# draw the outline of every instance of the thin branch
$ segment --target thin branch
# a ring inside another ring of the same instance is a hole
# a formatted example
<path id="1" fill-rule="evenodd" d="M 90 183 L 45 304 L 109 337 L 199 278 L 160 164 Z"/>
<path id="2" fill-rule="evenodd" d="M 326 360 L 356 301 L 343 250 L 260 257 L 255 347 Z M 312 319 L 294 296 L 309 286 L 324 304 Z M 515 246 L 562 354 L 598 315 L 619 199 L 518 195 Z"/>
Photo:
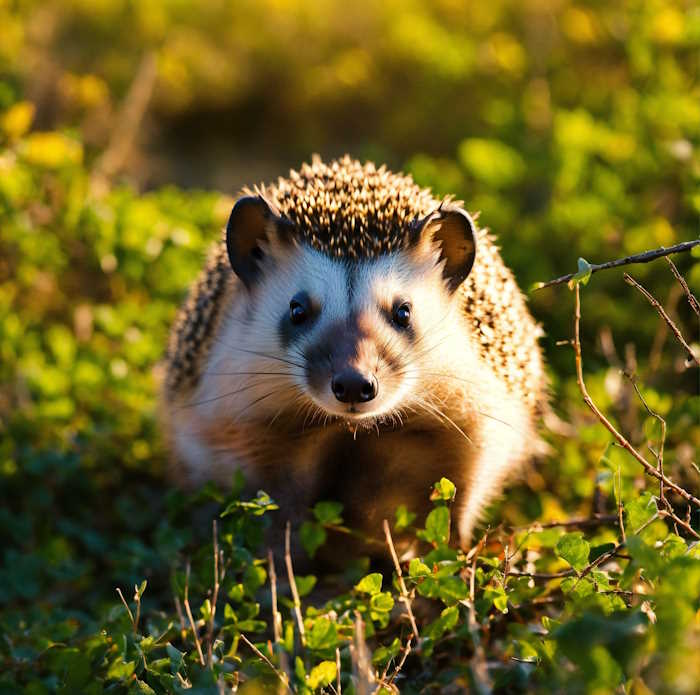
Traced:
<path id="1" fill-rule="evenodd" d="M 141 608 L 141 596 L 139 590 L 139 588 L 136 584 L 134 587 L 134 598 L 136 605 L 136 611 L 134 619 L 134 632 L 137 633 L 138 631 L 138 626 L 140 618 Z"/>
<path id="2" fill-rule="evenodd" d="M 410 634 L 402 650 L 401 657 L 398 662 L 392 674 L 389 679 L 388 684 L 392 685 L 394 681 L 400 672 L 404 665 L 407 658 L 411 651 L 412 647 L 412 642 L 414 635 Z"/>
<path id="3" fill-rule="evenodd" d="M 622 477 L 621 468 L 619 465 L 616 471 L 616 478 L 617 492 L 616 496 L 617 500 L 617 518 L 623 543 L 626 542 L 626 533 L 624 523 L 622 495 Z M 663 481 L 658 482 L 663 491 Z M 663 469 L 660 467 L 660 473 L 663 474 Z"/>
<path id="4" fill-rule="evenodd" d="M 98 192 L 105 190 L 108 182 L 124 168 L 139 133 L 140 127 L 152 97 L 157 78 L 157 57 L 151 50 L 142 57 L 134 78 L 124 101 L 115 118 L 111 137 L 107 147 L 96 163 L 91 175 L 90 185 L 91 191 Z"/>
<path id="5" fill-rule="evenodd" d="M 615 438 L 620 446 L 630 453 L 644 468 L 645 472 L 658 480 L 662 480 L 666 486 L 685 500 L 700 509 L 700 500 L 672 481 L 666 475 L 661 473 L 641 455 L 613 425 L 597 407 L 588 393 L 583 377 L 582 356 L 580 340 L 580 320 L 581 316 L 580 297 L 580 284 L 575 285 L 575 303 L 574 346 L 577 378 L 578 385 L 584 401 L 598 419 Z M 692 528 L 692 534 L 696 539 L 700 537 Z"/>
<path id="6" fill-rule="evenodd" d="M 532 579 L 536 581 L 547 581 L 564 578 L 576 575 L 576 571 L 572 569 L 554 573 L 534 573 L 524 572 L 510 569 L 507 576 L 524 577 Z"/>
<path id="7" fill-rule="evenodd" d="M 280 671 L 270 660 L 266 655 L 262 652 L 241 632 L 240 638 L 254 653 L 268 665 L 286 687 L 289 692 L 293 692 L 289 686 L 289 683 L 285 674 Z"/>
<path id="8" fill-rule="evenodd" d="M 177 595 L 174 595 L 173 597 L 176 610 L 179 620 L 183 640 L 186 633 L 186 627 L 184 617 L 181 606 L 180 601 Z"/>
<path id="9" fill-rule="evenodd" d="M 383 525 L 386 541 L 390 551 L 396 572 L 401 593 L 401 600 L 404 604 L 410 621 L 412 630 L 416 640 L 420 639 L 416 621 L 412 609 L 411 602 L 403 576 L 399 561 L 392 538 L 388 521 L 385 518 Z"/>
<path id="10" fill-rule="evenodd" d="M 472 669 L 477 693 L 486 695 L 492 692 L 492 686 L 490 681 L 485 653 L 479 637 L 479 624 L 476 619 L 475 606 L 475 597 L 476 589 L 475 582 L 477 561 L 488 537 L 488 529 L 477 545 L 471 549 L 467 557 L 471 557 L 470 588 L 470 598 L 467 604 L 468 616 L 468 626 L 474 649 L 472 661 Z"/>
<path id="11" fill-rule="evenodd" d="M 700 244 L 700 239 L 680 243 L 671 247 L 661 247 L 657 249 L 599 264 L 591 264 L 590 267 L 592 274 L 602 270 L 637 263 L 647 263 L 659 258 L 676 253 L 685 252 Z M 566 275 L 544 283 L 540 283 L 533 288 L 533 292 L 539 290 L 552 286 L 565 283 L 574 278 L 577 273 L 571 273 Z"/>
<path id="12" fill-rule="evenodd" d="M 269 573 L 271 589 L 271 596 L 273 623 L 273 636 L 275 645 L 280 645 L 282 642 L 282 616 L 278 610 L 277 593 L 277 579 L 276 572 L 272 550 L 268 550 L 268 557 Z M 281 649 L 278 654 L 281 669 L 285 674 L 289 674 L 290 670 L 286 652 Z"/>
<path id="13" fill-rule="evenodd" d="M 213 653 L 214 633 L 216 609 L 220 587 L 219 564 L 219 553 L 218 542 L 217 523 L 215 518 L 212 523 L 213 545 L 214 584 L 212 596 L 210 616 L 207 634 L 207 655 L 210 668 L 213 663 Z"/>
<path id="14" fill-rule="evenodd" d="M 696 315 L 700 316 L 700 304 L 689 288 L 685 280 L 671 259 L 666 256 L 666 260 L 670 267 L 672 272 L 681 286 L 685 294 L 692 309 Z"/>
<path id="15" fill-rule="evenodd" d="M 537 522 L 530 525 L 515 527 L 513 531 L 520 531 L 527 530 L 535 532 L 539 530 L 553 528 L 563 527 L 584 528 L 601 526 L 606 524 L 615 523 L 617 519 L 616 515 L 596 515 L 591 517 L 571 519 L 564 521 L 556 521 L 543 523 Z"/>
<path id="16" fill-rule="evenodd" d="M 271 588 L 272 615 L 273 619 L 273 636 L 275 644 L 281 642 L 281 617 L 278 611 L 277 602 L 277 590 L 276 573 L 273 554 L 271 550 L 268 550 L 268 559 L 269 573 Z"/>
<path id="17" fill-rule="evenodd" d="M 371 695 L 375 690 L 374 685 L 376 678 L 373 670 L 371 666 L 371 660 L 365 638 L 364 622 L 359 612 L 355 610 L 355 619 L 354 642 L 351 646 L 355 691 L 359 695 Z"/>
<path id="18" fill-rule="evenodd" d="M 127 603 L 120 589 L 117 586 L 116 590 L 129 616 L 134 632 L 136 632 L 136 623 L 133 616 L 132 612 Z"/>
<path id="19" fill-rule="evenodd" d="M 657 311 L 662 318 L 667 324 L 676 337 L 679 342 L 687 352 L 690 358 L 696 365 L 700 367 L 700 361 L 683 337 L 680 331 L 661 305 L 642 285 L 625 272 L 624 277 L 625 282 L 639 290 L 648 301 Z"/>
<path id="20" fill-rule="evenodd" d="M 650 450 L 657 460 L 657 468 L 662 477 L 664 472 L 663 467 L 663 459 L 667 425 L 665 419 L 649 407 L 639 388 L 633 375 L 624 374 L 629 378 L 640 401 L 649 415 L 659 421 L 661 429 L 661 434 L 658 451 L 656 452 L 649 446 Z M 662 503 L 673 512 L 665 496 L 663 476 L 659 481 L 659 497 Z"/>
<path id="21" fill-rule="evenodd" d="M 183 604 L 184 604 L 186 612 L 193 634 L 193 636 L 201 665 L 205 666 L 205 661 L 200 642 L 195 621 L 194 621 L 189 602 L 188 594 L 189 588 L 190 564 L 188 561 L 186 568 L 186 578 L 184 590 Z"/>
<path id="22" fill-rule="evenodd" d="M 291 544 L 290 540 L 291 534 L 291 523 L 287 521 L 285 533 L 285 562 L 293 600 L 296 619 L 300 635 L 300 640 L 303 647 L 306 647 L 306 641 L 305 632 L 301 610 L 301 603 L 294 575 L 290 548 Z"/>
<path id="23" fill-rule="evenodd" d="M 335 651 L 336 663 L 336 691 L 337 695 L 342 695 L 341 674 L 341 667 L 340 650 L 337 646 Z"/>

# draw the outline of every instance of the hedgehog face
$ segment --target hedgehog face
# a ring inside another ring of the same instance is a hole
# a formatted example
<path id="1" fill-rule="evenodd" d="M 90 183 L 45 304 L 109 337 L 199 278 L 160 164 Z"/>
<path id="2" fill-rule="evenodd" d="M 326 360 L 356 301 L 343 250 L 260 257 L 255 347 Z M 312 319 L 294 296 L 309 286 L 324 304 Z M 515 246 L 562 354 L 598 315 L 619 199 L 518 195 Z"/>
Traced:
<path id="1" fill-rule="evenodd" d="M 241 257 L 241 237 L 229 240 L 229 254 L 233 268 L 249 290 L 243 328 L 237 334 L 239 356 L 236 367 L 241 374 L 270 372 L 274 360 L 276 396 L 263 396 L 248 415 L 273 416 L 280 408 L 324 421 L 329 417 L 341 419 L 354 426 L 373 426 L 378 422 L 397 420 L 427 400 L 423 389 L 444 366 L 444 351 L 440 349 L 455 333 L 455 327 L 465 330 L 455 291 L 470 269 L 474 250 L 471 226 L 452 220 L 461 230 L 468 229 L 471 251 L 465 261 L 460 245 L 451 256 L 445 256 L 445 248 L 450 248 L 450 225 L 416 228 L 411 243 L 391 253 L 364 259 L 333 258 L 297 240 L 290 227 L 277 221 L 270 230 L 271 212 L 254 199 L 243 199 L 250 202 L 236 204 L 250 216 L 257 207 L 267 237 L 261 244 L 259 230 L 254 248 Z M 445 238 L 441 238 L 442 249 L 434 243 L 436 231 L 442 228 Z"/>

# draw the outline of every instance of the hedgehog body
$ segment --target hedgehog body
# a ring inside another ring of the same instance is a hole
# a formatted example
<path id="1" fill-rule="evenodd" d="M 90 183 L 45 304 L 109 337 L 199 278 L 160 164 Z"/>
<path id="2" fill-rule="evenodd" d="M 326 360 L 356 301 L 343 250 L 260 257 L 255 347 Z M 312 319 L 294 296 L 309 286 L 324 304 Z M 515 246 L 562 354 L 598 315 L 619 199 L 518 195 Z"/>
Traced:
<path id="1" fill-rule="evenodd" d="M 474 524 L 506 479 L 533 454 L 538 414 L 545 401 L 546 387 L 536 325 L 509 269 L 505 267 L 492 237 L 452 199 L 438 200 L 406 176 L 346 158 L 325 164 L 317 159 L 273 185 L 245 191 L 232 213 L 224 238 L 213 248 L 208 263 L 181 310 L 169 346 L 162 411 L 181 480 L 197 483 L 211 478 L 226 484 L 240 467 L 253 487 L 264 487 L 280 504 L 288 519 L 297 520 L 318 499 L 339 499 L 344 505 L 346 522 L 377 535 L 383 518 L 392 518 L 398 504 L 424 515 L 431 484 L 444 476 L 456 482 L 459 542 L 468 545 Z"/>

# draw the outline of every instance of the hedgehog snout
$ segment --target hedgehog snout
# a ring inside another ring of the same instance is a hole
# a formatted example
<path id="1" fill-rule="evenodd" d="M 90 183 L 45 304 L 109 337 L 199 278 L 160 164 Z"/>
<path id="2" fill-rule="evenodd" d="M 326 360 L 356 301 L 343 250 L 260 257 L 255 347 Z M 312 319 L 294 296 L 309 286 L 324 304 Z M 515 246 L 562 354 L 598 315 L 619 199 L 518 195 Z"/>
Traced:
<path id="1" fill-rule="evenodd" d="M 373 374 L 365 374 L 354 368 L 350 367 L 346 367 L 332 376 L 331 383 L 331 389 L 336 399 L 343 403 L 362 403 L 370 401 L 374 399 L 378 392 L 378 382 L 376 378 Z"/>

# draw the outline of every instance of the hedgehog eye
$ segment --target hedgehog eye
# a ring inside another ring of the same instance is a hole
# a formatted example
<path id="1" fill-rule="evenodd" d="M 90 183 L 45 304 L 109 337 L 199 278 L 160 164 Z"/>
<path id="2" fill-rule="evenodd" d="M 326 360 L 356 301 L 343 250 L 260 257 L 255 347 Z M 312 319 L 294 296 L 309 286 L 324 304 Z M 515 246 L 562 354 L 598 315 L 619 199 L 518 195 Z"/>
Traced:
<path id="1" fill-rule="evenodd" d="M 404 302 L 395 308 L 393 314 L 393 320 L 400 328 L 405 328 L 409 325 L 411 317 L 411 306 L 408 302 Z"/>
<path id="2" fill-rule="evenodd" d="M 290 301 L 290 319 L 293 324 L 298 325 L 304 323 L 307 319 L 309 314 L 308 307 L 308 301 L 305 296 L 297 295 Z"/>

